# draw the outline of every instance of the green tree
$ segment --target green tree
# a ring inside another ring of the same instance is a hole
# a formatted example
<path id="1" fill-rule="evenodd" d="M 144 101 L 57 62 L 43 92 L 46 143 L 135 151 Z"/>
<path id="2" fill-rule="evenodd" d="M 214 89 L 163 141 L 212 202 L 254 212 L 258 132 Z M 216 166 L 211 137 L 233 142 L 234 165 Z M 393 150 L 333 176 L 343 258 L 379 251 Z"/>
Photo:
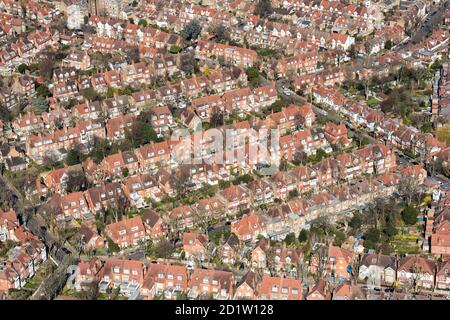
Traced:
<path id="1" fill-rule="evenodd" d="M 252 83 L 259 81 L 260 75 L 260 74 L 259 70 L 255 67 L 250 67 L 246 69 L 246 73 L 248 81 Z"/>
<path id="2" fill-rule="evenodd" d="M 47 97 L 49 97 L 51 94 L 47 86 L 43 85 L 41 85 L 37 87 L 36 92 L 38 96 Z"/>
<path id="3" fill-rule="evenodd" d="M 182 48 L 176 45 L 172 45 L 169 49 L 169 52 L 173 54 L 179 54 L 177 53 L 181 52 Z"/>
<path id="4" fill-rule="evenodd" d="M 133 146 L 135 148 L 153 141 L 154 142 L 161 141 L 154 129 L 148 123 L 138 119 L 132 124 L 131 130 L 126 131 L 126 135 L 127 139 L 131 141 Z"/>
<path id="5" fill-rule="evenodd" d="M 25 64 L 23 63 L 19 65 L 17 69 L 19 73 L 20 73 L 24 74 L 26 70 L 29 70 L 28 66 Z"/>
<path id="6" fill-rule="evenodd" d="M 307 241 L 309 237 L 309 233 L 308 230 L 304 229 L 303 228 L 300 232 L 298 239 L 301 242 L 305 242 Z"/>
<path id="7" fill-rule="evenodd" d="M 297 189 L 292 190 L 290 191 L 288 197 L 290 198 L 288 199 L 292 199 L 295 198 L 299 196 L 299 193 Z"/>
<path id="8" fill-rule="evenodd" d="M 198 20 L 194 19 L 184 26 L 183 30 L 181 31 L 181 35 L 187 40 L 195 40 L 200 35 L 202 28 L 202 27 Z"/>
<path id="9" fill-rule="evenodd" d="M 369 231 L 368 229 L 364 235 L 364 239 L 367 240 L 369 240 L 375 243 L 377 243 L 380 239 L 380 232 L 378 229 L 374 228 L 370 228 Z"/>
<path id="10" fill-rule="evenodd" d="M 290 246 L 291 245 L 295 244 L 296 238 L 294 233 L 289 233 L 286 237 L 284 241 L 285 241 L 286 245 Z"/>
<path id="11" fill-rule="evenodd" d="M 73 148 L 68 152 L 65 162 L 69 166 L 75 165 L 81 163 L 81 155 L 79 151 L 77 149 Z"/>
<path id="12" fill-rule="evenodd" d="M 404 222 L 408 225 L 413 225 L 417 222 L 418 210 L 412 206 L 408 205 L 403 210 L 401 215 Z"/>
<path id="13" fill-rule="evenodd" d="M 390 238 L 394 236 L 398 233 L 398 231 L 394 223 L 388 221 L 384 230 L 384 233 Z"/>
<path id="14" fill-rule="evenodd" d="M 95 90 L 91 87 L 85 89 L 80 93 L 84 96 L 83 97 L 90 101 L 93 101 L 98 100 L 99 96 Z"/>
<path id="15" fill-rule="evenodd" d="M 148 24 L 147 20 L 143 19 L 140 19 L 138 23 L 139 26 L 146 27 Z"/>
<path id="16" fill-rule="evenodd" d="M 393 44 L 391 40 L 390 39 L 386 41 L 385 44 L 384 48 L 387 50 L 391 50 L 391 49 L 393 46 Z"/>
<path id="17" fill-rule="evenodd" d="M 120 248 L 117 244 L 113 242 L 111 238 L 107 237 L 108 251 L 110 253 L 115 253 L 120 252 Z"/>
<path id="18" fill-rule="evenodd" d="M 364 235 L 364 246 L 369 249 L 375 249 L 377 245 L 377 244 L 380 240 L 380 232 L 378 229 L 374 228 L 370 228 Z"/>

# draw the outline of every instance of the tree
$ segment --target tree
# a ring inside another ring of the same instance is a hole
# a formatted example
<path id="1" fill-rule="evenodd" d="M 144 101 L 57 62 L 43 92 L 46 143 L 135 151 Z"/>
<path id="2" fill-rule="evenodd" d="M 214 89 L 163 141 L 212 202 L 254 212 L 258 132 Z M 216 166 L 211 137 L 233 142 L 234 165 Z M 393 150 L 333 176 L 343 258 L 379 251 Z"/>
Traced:
<path id="1" fill-rule="evenodd" d="M 196 40 L 199 35 L 200 35 L 202 28 L 198 20 L 194 19 L 184 26 L 183 30 L 181 31 L 181 35 L 187 40 Z"/>
<path id="2" fill-rule="evenodd" d="M 299 196 L 299 193 L 297 189 L 293 189 L 295 190 L 291 190 L 289 193 L 288 198 L 291 199 L 295 198 Z"/>
<path id="3" fill-rule="evenodd" d="M 393 44 L 391 40 L 389 38 L 385 43 L 384 49 L 385 48 L 387 50 L 391 50 L 391 49 L 393 46 Z"/>
<path id="4" fill-rule="evenodd" d="M 293 155 L 293 161 L 292 161 L 295 165 L 299 165 L 300 164 L 305 165 L 307 162 L 308 157 L 306 153 L 305 152 L 300 150 L 296 150 Z"/>
<path id="5" fill-rule="evenodd" d="M 380 232 L 378 229 L 374 228 L 370 228 L 364 235 L 364 243 L 365 247 L 371 249 L 375 249 L 377 243 L 379 242 L 380 238 Z"/>
<path id="6" fill-rule="evenodd" d="M 126 131 L 126 136 L 127 140 L 131 141 L 133 147 L 136 148 L 147 143 L 152 142 L 160 141 L 155 131 L 148 123 L 138 119 L 133 122 L 131 129 Z"/>
<path id="7" fill-rule="evenodd" d="M 80 153 L 77 149 L 73 148 L 70 150 L 69 151 L 65 160 L 66 164 L 69 166 L 75 165 L 81 163 L 81 157 Z"/>
<path id="8" fill-rule="evenodd" d="M 285 241 L 286 245 L 290 246 L 291 245 L 295 244 L 296 238 L 294 233 L 289 233 L 286 237 L 284 241 Z"/>
<path id="9" fill-rule="evenodd" d="M 167 240 L 165 239 L 163 239 L 158 242 L 158 243 L 155 251 L 158 257 L 163 258 L 170 258 L 173 253 L 174 249 L 173 245 Z"/>
<path id="10" fill-rule="evenodd" d="M 38 65 L 38 69 L 41 75 L 45 78 L 51 78 L 54 66 L 56 62 L 56 55 L 53 51 L 49 50 L 45 50 L 45 51 L 41 53 L 42 58 L 39 62 Z"/>
<path id="11" fill-rule="evenodd" d="M 215 36 L 217 42 L 226 42 L 230 41 L 230 34 L 226 27 L 222 24 L 217 24 L 213 32 Z"/>
<path id="12" fill-rule="evenodd" d="M 409 205 L 403 209 L 403 210 L 401 215 L 404 222 L 408 225 L 413 225 L 417 223 L 418 210 L 415 208 Z"/>
<path id="13" fill-rule="evenodd" d="M 399 193 L 405 198 L 408 205 L 410 205 L 411 204 L 414 197 L 420 198 L 419 196 L 421 193 L 417 180 L 413 177 L 410 176 L 406 177 L 402 177 L 399 183 Z"/>
<path id="14" fill-rule="evenodd" d="M 108 253 L 115 253 L 120 252 L 120 247 L 114 242 L 113 242 L 111 238 L 107 237 L 108 251 Z"/>
<path id="15" fill-rule="evenodd" d="M 308 230 L 304 229 L 303 228 L 300 232 L 298 239 L 301 242 L 305 242 L 307 241 L 309 237 L 309 233 Z"/>
<path id="16" fill-rule="evenodd" d="M 36 92 L 38 96 L 45 97 L 49 97 L 51 94 L 47 86 L 43 85 L 41 85 L 37 87 Z"/>
<path id="17" fill-rule="evenodd" d="M 259 1 L 256 5 L 254 13 L 255 15 L 259 15 L 262 19 L 263 18 L 270 16 L 273 12 L 272 3 L 271 5 L 271 0 L 259 0 Z"/>
<path id="18" fill-rule="evenodd" d="M 256 84 L 258 83 L 260 78 L 260 74 L 259 70 L 255 67 L 250 67 L 246 69 L 246 73 L 248 81 L 252 84 Z"/>
<path id="19" fill-rule="evenodd" d="M 48 102 L 46 98 L 42 96 L 37 96 L 36 100 L 35 98 L 35 104 L 34 102 L 35 107 L 34 109 L 36 114 L 41 114 L 45 112 L 48 112 L 49 108 L 49 106 Z"/>
<path id="20" fill-rule="evenodd" d="M 212 114 L 211 113 L 211 118 L 210 122 L 213 128 L 214 127 L 218 127 L 223 125 L 224 123 L 224 116 L 222 111 L 218 110 L 214 110 Z"/>
<path id="21" fill-rule="evenodd" d="M 187 190 L 189 182 L 190 177 L 189 168 L 186 166 L 180 166 L 176 172 L 175 174 L 171 175 L 171 185 L 173 185 L 177 195 L 181 195 L 185 193 Z"/>
<path id="22" fill-rule="evenodd" d="M 18 72 L 24 74 L 26 70 L 29 70 L 28 66 L 25 64 L 24 63 L 20 64 L 17 68 Z"/>
<path id="23" fill-rule="evenodd" d="M 99 96 L 95 90 L 91 87 L 84 89 L 81 93 L 83 97 L 90 101 L 94 101 L 99 99 Z"/>
<path id="24" fill-rule="evenodd" d="M 398 233 L 398 231 L 394 223 L 389 220 L 386 225 L 385 230 L 384 228 L 384 233 L 390 238 L 394 236 Z"/>
<path id="25" fill-rule="evenodd" d="M 179 54 L 177 53 L 181 52 L 182 48 L 176 45 L 172 45 L 169 49 L 169 52 L 173 54 Z"/>
<path id="26" fill-rule="evenodd" d="M 81 170 L 69 170 L 68 173 L 68 177 L 66 185 L 66 189 L 69 193 L 72 192 L 77 192 L 83 190 L 87 184 L 87 181 L 84 172 Z"/>
<path id="27" fill-rule="evenodd" d="M 12 120 L 12 115 L 10 111 L 6 108 L 0 105 L 0 119 L 8 122 Z"/>
<path id="28" fill-rule="evenodd" d="M 140 19 L 138 23 L 139 26 L 146 27 L 148 24 L 147 20 L 143 19 Z"/>
<path id="29" fill-rule="evenodd" d="M 186 54 L 181 54 L 181 58 L 180 59 L 181 65 L 180 67 L 181 71 L 182 71 L 188 75 L 195 73 L 199 71 L 198 63 L 193 53 L 191 52 L 190 52 Z"/>

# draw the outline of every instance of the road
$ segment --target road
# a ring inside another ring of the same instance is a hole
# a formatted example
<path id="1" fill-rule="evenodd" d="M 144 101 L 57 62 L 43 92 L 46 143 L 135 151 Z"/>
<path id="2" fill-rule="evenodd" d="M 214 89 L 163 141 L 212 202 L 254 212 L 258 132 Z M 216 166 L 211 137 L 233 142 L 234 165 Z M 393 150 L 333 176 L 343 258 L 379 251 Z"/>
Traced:
<path id="1" fill-rule="evenodd" d="M 446 1 L 437 6 L 432 7 L 431 11 L 428 13 L 415 29 L 412 34 L 407 41 L 392 48 L 392 51 L 398 52 L 404 50 L 410 46 L 418 43 L 425 37 L 431 34 L 436 27 L 442 20 L 444 14 L 450 7 L 450 1 Z"/>
<path id="2" fill-rule="evenodd" d="M 288 88 L 289 84 L 286 80 L 277 80 L 276 85 L 277 92 L 279 96 L 280 97 L 284 100 L 296 105 L 302 105 L 306 103 L 307 103 L 307 101 L 304 97 L 300 96 L 296 93 Z M 313 105 L 312 106 L 313 111 L 316 115 L 320 115 L 325 116 L 329 113 L 327 111 L 319 108 Z"/>

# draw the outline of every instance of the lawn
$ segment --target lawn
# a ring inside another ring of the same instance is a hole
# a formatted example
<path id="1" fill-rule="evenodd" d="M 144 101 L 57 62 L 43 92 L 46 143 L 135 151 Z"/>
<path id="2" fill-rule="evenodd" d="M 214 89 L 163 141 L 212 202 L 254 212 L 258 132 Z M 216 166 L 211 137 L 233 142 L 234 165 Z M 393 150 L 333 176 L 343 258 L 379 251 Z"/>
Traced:
<path id="1" fill-rule="evenodd" d="M 367 105 L 370 107 L 372 107 L 376 106 L 380 104 L 380 101 L 374 97 L 371 96 L 367 101 Z"/>
<path id="2" fill-rule="evenodd" d="M 399 254 L 416 254 L 420 252 L 420 249 L 417 243 L 417 239 L 419 238 L 419 235 L 396 235 L 391 242 L 391 244 L 394 250 Z"/>

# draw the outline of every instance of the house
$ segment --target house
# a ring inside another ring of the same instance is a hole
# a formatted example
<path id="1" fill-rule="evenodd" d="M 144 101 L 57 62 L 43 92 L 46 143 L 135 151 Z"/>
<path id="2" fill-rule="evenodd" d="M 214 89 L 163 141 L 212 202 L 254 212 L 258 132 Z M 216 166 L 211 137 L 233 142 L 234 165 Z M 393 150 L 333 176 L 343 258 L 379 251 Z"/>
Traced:
<path id="1" fill-rule="evenodd" d="M 230 214 L 236 214 L 239 210 L 243 210 L 248 208 L 249 204 L 250 194 L 248 189 L 240 185 L 231 185 L 231 186 L 220 191 L 218 195 L 221 201 L 225 204 L 226 208 Z"/>
<path id="2" fill-rule="evenodd" d="M 338 124 L 340 125 L 335 124 L 332 122 L 328 122 L 325 127 L 324 134 L 325 132 L 325 136 L 330 143 L 334 145 L 338 145 L 338 144 L 343 147 L 348 147 L 350 143 L 350 139 L 348 137 L 348 131 L 346 127 L 343 123 Z"/>
<path id="3" fill-rule="evenodd" d="M 116 117 L 108 119 L 106 125 L 106 132 L 108 140 L 113 141 L 119 141 L 124 139 L 128 129 L 130 131 L 136 118 L 135 114 L 128 114 L 126 115 L 120 115 Z"/>
<path id="4" fill-rule="evenodd" d="M 103 264 L 96 256 L 88 261 L 80 261 L 75 272 L 75 282 L 74 286 L 76 291 L 81 291 L 90 289 L 94 286 L 98 286 L 98 281 L 99 283 L 102 273 Z"/>
<path id="5" fill-rule="evenodd" d="M 148 267 L 147 274 L 146 272 L 143 284 L 140 290 L 140 294 L 144 297 L 145 300 L 151 300 L 159 296 L 165 299 L 176 299 L 179 294 L 188 292 L 188 274 L 185 266 L 169 265 L 151 263 Z"/>
<path id="6" fill-rule="evenodd" d="M 170 225 L 173 230 L 180 229 L 182 230 L 185 229 L 191 228 L 195 225 L 193 224 L 194 218 L 194 211 L 191 207 L 187 205 L 184 205 L 173 209 L 171 213 L 169 214 L 169 218 L 171 221 Z"/>
<path id="7" fill-rule="evenodd" d="M 140 216 L 137 216 L 132 218 L 126 218 L 121 221 L 107 225 L 105 229 L 105 235 L 121 248 L 125 248 L 129 246 L 137 245 L 141 242 L 145 241 L 147 237 L 142 219 Z"/>
<path id="8" fill-rule="evenodd" d="M 172 114 L 170 110 L 167 106 L 163 106 L 159 107 L 153 107 L 147 115 L 147 118 L 149 122 L 152 126 L 158 133 L 163 134 L 176 125 L 173 119 Z"/>
<path id="9" fill-rule="evenodd" d="M 55 209 L 57 208 L 60 210 L 54 212 L 55 219 L 60 222 L 65 221 L 69 221 L 73 219 L 78 219 L 89 220 L 94 218 L 89 208 L 83 193 L 79 191 L 63 195 L 54 194 L 50 201 L 56 205 Z"/>
<path id="10" fill-rule="evenodd" d="M 306 295 L 306 300 L 331 300 L 331 293 L 329 290 L 328 282 L 323 279 L 318 279 L 315 284 L 308 292 L 307 297 Z"/>
<path id="11" fill-rule="evenodd" d="M 79 232 L 80 232 L 82 239 L 83 246 L 83 250 L 88 251 L 94 251 L 105 247 L 105 240 L 99 235 L 95 229 L 96 228 L 89 227 L 86 225 L 82 225 Z"/>
<path id="12" fill-rule="evenodd" d="M 261 278 L 257 272 L 249 271 L 242 277 L 241 282 L 237 283 L 234 298 L 236 300 L 255 300 L 257 296 L 257 289 L 260 282 Z"/>
<path id="13" fill-rule="evenodd" d="M 104 293 L 109 289 L 113 289 L 120 288 L 120 293 L 126 296 L 129 296 L 137 291 L 142 285 L 144 280 L 145 268 L 144 264 L 141 261 L 109 258 L 105 261 L 99 284 L 99 292 Z"/>
<path id="14" fill-rule="evenodd" d="M 434 287 L 435 279 L 436 267 L 436 263 L 432 260 L 431 260 L 417 256 L 406 256 L 399 261 L 397 271 L 397 281 L 403 286 L 408 286 L 413 288 L 422 287 L 420 288 L 430 289 Z"/>
<path id="15" fill-rule="evenodd" d="M 114 208 L 119 209 L 126 205 L 127 201 L 123 190 L 120 183 L 107 183 L 99 187 L 89 188 L 85 193 L 85 197 L 90 209 L 93 213 L 103 212 L 110 208 Z"/>
<path id="16" fill-rule="evenodd" d="M 90 57 L 86 51 L 75 50 L 71 50 L 67 56 L 63 59 L 63 63 L 69 67 L 76 68 L 74 69 L 81 70 L 86 70 L 90 68 L 91 64 Z"/>
<path id="17" fill-rule="evenodd" d="M 265 238 L 261 238 L 263 239 L 259 240 L 254 249 L 251 251 L 250 256 L 251 266 L 252 268 L 261 269 L 265 269 L 267 266 L 267 253 L 269 253 L 270 247 L 270 241 Z"/>
<path id="18" fill-rule="evenodd" d="M 258 299 L 265 300 L 303 300 L 303 295 L 302 284 L 300 280 L 289 278 L 276 277 L 264 276 L 258 288 Z"/>
<path id="19" fill-rule="evenodd" d="M 210 298 L 218 300 L 227 300 L 233 298 L 233 290 L 235 283 L 235 279 L 233 273 L 225 271 L 205 269 L 200 269 L 196 268 L 192 273 L 189 281 L 188 294 L 188 298 L 195 299 L 203 297 L 206 298 Z"/>
<path id="20" fill-rule="evenodd" d="M 256 241 L 257 237 L 262 234 L 262 236 L 265 232 L 266 221 L 262 216 L 255 214 L 248 215 L 244 215 L 240 220 L 232 222 L 231 227 L 231 231 L 237 236 L 240 241 L 245 242 L 252 241 Z"/>
<path id="21" fill-rule="evenodd" d="M 0 207 L 0 241 L 13 240 L 15 239 L 15 230 L 19 225 L 19 221 L 16 212 L 12 209 L 7 210 L 9 211 L 3 211 Z"/>
<path id="22" fill-rule="evenodd" d="M 361 289 L 358 285 L 353 285 L 346 283 L 340 285 L 335 288 L 333 294 L 333 299 L 331 300 L 364 300 L 367 298 L 366 297 Z"/>
<path id="23" fill-rule="evenodd" d="M 313 92 L 313 96 L 316 102 L 322 104 L 331 109 L 338 112 L 345 106 L 345 102 L 344 97 L 340 92 L 331 88 L 327 88 L 322 86 L 317 86 L 319 87 L 314 88 L 312 92 Z"/>
<path id="24" fill-rule="evenodd" d="M 448 261 L 444 261 L 439 264 L 436 275 L 436 289 L 445 290 L 450 290 L 450 262 Z"/>
<path id="25" fill-rule="evenodd" d="M 284 247 L 276 247 L 271 249 L 273 258 L 273 262 L 270 260 L 269 265 L 274 268 L 275 273 L 280 275 L 283 274 L 289 277 L 297 277 L 300 266 L 303 261 L 303 252 L 299 249 L 295 249 L 289 248 L 282 246 Z"/>
<path id="26" fill-rule="evenodd" d="M 208 250 L 207 248 L 209 240 L 207 235 L 190 232 L 185 232 L 183 235 L 183 249 L 185 253 L 185 258 L 192 261 L 197 260 L 202 261 L 206 259 L 208 254 Z"/>
<path id="27" fill-rule="evenodd" d="M 331 245 L 330 245 L 328 249 L 327 273 L 337 278 L 349 278 L 350 276 L 354 258 L 353 253 L 345 249 Z"/>
<path id="28" fill-rule="evenodd" d="M 223 240 L 225 241 L 222 245 L 220 249 L 221 258 L 224 264 L 233 265 L 239 260 L 240 246 L 239 239 L 233 234 L 232 234 L 226 239 Z"/>
<path id="29" fill-rule="evenodd" d="M 145 209 L 142 218 L 145 228 L 147 234 L 152 240 L 156 240 L 160 239 L 164 236 L 165 232 L 165 225 L 159 213 L 151 209 Z"/>
<path id="30" fill-rule="evenodd" d="M 370 253 L 372 254 L 367 253 L 362 256 L 359 268 L 358 280 L 370 284 L 381 286 L 383 285 L 390 286 L 394 284 L 396 279 L 396 260 L 393 256 L 384 255 L 380 253 Z"/>

